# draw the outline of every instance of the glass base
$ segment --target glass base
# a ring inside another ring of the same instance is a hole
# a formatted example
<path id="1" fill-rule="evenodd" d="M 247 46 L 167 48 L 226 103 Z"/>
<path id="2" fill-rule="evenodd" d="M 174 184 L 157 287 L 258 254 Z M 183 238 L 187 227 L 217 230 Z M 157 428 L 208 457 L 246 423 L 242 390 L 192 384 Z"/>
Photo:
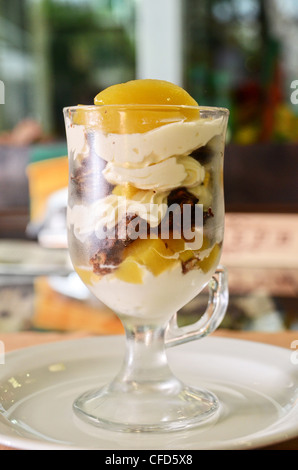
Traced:
<path id="1" fill-rule="evenodd" d="M 141 384 L 136 383 L 122 384 L 115 382 L 101 389 L 88 392 L 80 396 L 74 403 L 74 409 L 77 415 L 84 420 L 94 425 L 114 431 L 131 432 L 157 432 L 182 430 L 196 426 L 208 420 L 216 414 L 219 408 L 219 402 L 215 395 L 205 390 L 199 390 L 186 386 L 176 379 L 165 382 L 154 384 Z"/>

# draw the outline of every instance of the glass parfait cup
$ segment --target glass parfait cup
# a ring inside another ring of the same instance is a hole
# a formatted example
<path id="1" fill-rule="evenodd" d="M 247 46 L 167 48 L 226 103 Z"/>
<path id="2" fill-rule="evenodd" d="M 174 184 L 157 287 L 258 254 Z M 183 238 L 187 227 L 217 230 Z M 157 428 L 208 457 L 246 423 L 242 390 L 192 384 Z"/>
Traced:
<path id="1" fill-rule="evenodd" d="M 224 229 L 223 162 L 228 113 L 226 109 L 220 108 L 161 105 L 104 105 L 100 106 L 75 106 L 64 109 L 69 161 L 69 194 L 67 216 L 69 250 L 74 269 L 93 294 L 115 312 L 123 323 L 126 337 L 126 350 L 120 371 L 111 382 L 95 390 L 87 391 L 76 400 L 73 406 L 76 414 L 88 422 L 114 431 L 149 432 L 173 431 L 192 427 L 214 416 L 219 411 L 219 401 L 212 392 L 193 388 L 184 383 L 172 373 L 167 357 L 167 347 L 204 337 L 216 329 L 224 317 L 228 303 L 227 275 L 224 268 L 219 266 Z M 177 312 L 209 284 L 209 301 L 205 312 L 196 323 L 182 328 L 177 326 Z"/>

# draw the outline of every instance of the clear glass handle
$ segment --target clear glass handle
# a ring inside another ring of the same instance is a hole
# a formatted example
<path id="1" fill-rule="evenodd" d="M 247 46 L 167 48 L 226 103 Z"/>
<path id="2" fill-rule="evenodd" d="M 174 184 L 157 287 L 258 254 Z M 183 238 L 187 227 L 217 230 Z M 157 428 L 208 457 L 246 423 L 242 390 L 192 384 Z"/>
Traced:
<path id="1" fill-rule="evenodd" d="M 183 327 L 179 327 L 177 323 L 177 313 L 173 316 L 168 325 L 165 338 L 166 347 L 171 347 L 204 337 L 215 331 L 224 318 L 227 308 L 229 299 L 228 282 L 228 277 L 226 269 L 220 265 L 217 269 L 209 282 L 209 298 L 206 310 L 198 321 L 190 325 Z"/>

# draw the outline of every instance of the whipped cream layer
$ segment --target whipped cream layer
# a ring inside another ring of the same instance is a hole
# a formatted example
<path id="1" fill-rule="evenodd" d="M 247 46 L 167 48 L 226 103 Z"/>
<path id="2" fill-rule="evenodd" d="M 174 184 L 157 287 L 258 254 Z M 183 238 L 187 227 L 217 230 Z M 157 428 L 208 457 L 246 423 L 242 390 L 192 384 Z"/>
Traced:
<path id="1" fill-rule="evenodd" d="M 84 125 L 72 125 L 70 118 L 66 117 L 65 119 L 66 127 L 67 144 L 68 150 L 68 155 L 75 160 L 79 157 L 81 161 L 83 158 L 88 156 L 89 152 L 89 146 L 87 142 L 87 131 Z"/>
<path id="2" fill-rule="evenodd" d="M 141 168 L 129 168 L 125 166 L 120 166 L 111 162 L 106 165 L 103 175 L 108 182 L 114 185 L 129 183 L 142 190 L 154 189 L 160 191 L 172 190 L 181 186 L 189 188 L 202 183 L 205 177 L 205 171 L 203 166 L 193 158 L 189 156 L 173 156 L 161 162 Z"/>
<path id="3" fill-rule="evenodd" d="M 181 121 L 168 124 L 145 133 L 127 134 L 105 134 L 101 133 L 96 130 L 93 134 L 93 141 L 94 149 L 98 155 L 106 161 L 132 168 L 134 167 L 138 168 L 157 163 L 177 155 L 186 155 L 195 149 L 205 145 L 214 137 L 223 133 L 225 124 L 223 117 L 214 120 L 201 118 L 197 120 L 188 122 Z"/>
<path id="4" fill-rule="evenodd" d="M 111 194 L 87 206 L 80 204 L 68 209 L 68 228 L 73 224 L 74 235 L 83 243 L 93 232 L 100 232 L 101 227 L 105 226 L 110 229 L 116 225 L 119 220 L 119 212 L 138 215 L 148 222 L 151 227 L 157 227 L 167 212 L 167 198 L 171 190 L 181 187 L 187 188 L 189 192 L 198 197 L 199 203 L 206 207 L 211 206 L 212 198 L 210 190 L 202 184 L 205 177 L 205 169 L 199 162 L 187 154 L 196 149 L 207 144 L 211 139 L 218 135 L 223 135 L 225 123 L 223 117 L 213 120 L 201 118 L 195 121 L 189 122 L 180 121 L 168 124 L 143 134 L 104 134 L 94 128 L 90 129 L 88 142 L 100 157 L 107 161 L 106 166 L 102 173 L 104 178 L 112 185 L 124 185 L 128 183 L 139 189 L 132 199 L 122 196 Z M 68 128 L 68 137 L 69 147 L 73 152 L 76 147 L 77 158 L 80 152 L 85 153 L 89 130 L 80 125 Z"/>
<path id="5" fill-rule="evenodd" d="M 167 202 L 168 192 L 156 194 L 152 191 L 148 191 L 147 194 L 140 192 L 135 195 L 135 199 L 128 199 L 124 196 L 119 196 L 112 194 L 89 205 L 77 204 L 72 207 L 68 206 L 67 211 L 67 225 L 70 230 L 71 227 L 76 238 L 83 243 L 94 233 L 100 238 L 102 233 L 104 238 L 103 227 L 105 227 L 109 230 L 113 229 L 122 219 L 126 214 L 130 214 L 139 216 L 147 222 L 152 227 L 157 227 L 167 212 Z"/>
<path id="6" fill-rule="evenodd" d="M 210 273 L 204 273 L 200 270 L 195 270 L 191 271 L 186 274 L 181 274 L 181 268 L 178 264 L 175 268 L 162 273 L 157 277 L 147 271 L 144 277 L 143 284 L 131 284 L 118 279 L 112 274 L 104 276 L 97 281 L 93 281 L 88 286 L 91 291 L 96 297 L 101 299 L 106 305 L 117 313 L 127 315 L 132 315 L 137 318 L 154 320 L 159 321 L 167 321 L 173 313 L 180 309 L 194 297 L 194 295 L 198 294 L 210 278 Z"/>

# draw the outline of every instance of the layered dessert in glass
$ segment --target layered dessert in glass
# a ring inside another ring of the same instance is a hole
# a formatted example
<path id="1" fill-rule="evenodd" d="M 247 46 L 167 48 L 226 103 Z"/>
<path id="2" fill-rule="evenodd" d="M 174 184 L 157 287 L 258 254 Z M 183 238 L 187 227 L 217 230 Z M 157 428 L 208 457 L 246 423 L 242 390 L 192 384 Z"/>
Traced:
<path id="1" fill-rule="evenodd" d="M 96 96 L 94 107 L 80 106 L 65 109 L 65 118 L 70 160 L 70 187 L 68 211 L 69 241 L 74 267 L 83 281 L 96 296 L 118 314 L 132 316 L 142 321 L 165 320 L 199 293 L 217 267 L 222 248 L 224 220 L 223 177 L 223 158 L 227 117 L 219 108 L 216 114 L 209 108 L 200 107 L 188 93 L 178 86 L 160 80 L 136 80 L 108 88 Z"/>
<path id="2" fill-rule="evenodd" d="M 171 372 L 165 348 L 205 336 L 216 329 L 225 314 L 228 301 L 227 279 L 224 269 L 218 267 L 222 247 L 224 219 L 223 176 L 223 157 L 228 111 L 224 109 L 199 107 L 195 100 L 183 89 L 168 82 L 157 80 L 135 80 L 107 88 L 96 96 L 94 105 L 69 107 L 64 110 L 69 156 L 69 193 L 67 217 L 69 249 L 74 268 L 93 294 L 115 312 L 123 323 L 125 334 L 125 352 L 121 368 L 112 381 L 94 390 L 87 391 L 77 398 L 73 405 L 75 413 L 87 422 L 112 430 L 130 432 L 149 432 L 172 431 L 188 428 L 215 416 L 220 408 L 218 398 L 212 392 L 187 386 Z M 177 327 L 176 312 L 201 291 L 208 282 L 209 288 L 209 299 L 206 311 L 198 321 L 187 329 Z"/>

